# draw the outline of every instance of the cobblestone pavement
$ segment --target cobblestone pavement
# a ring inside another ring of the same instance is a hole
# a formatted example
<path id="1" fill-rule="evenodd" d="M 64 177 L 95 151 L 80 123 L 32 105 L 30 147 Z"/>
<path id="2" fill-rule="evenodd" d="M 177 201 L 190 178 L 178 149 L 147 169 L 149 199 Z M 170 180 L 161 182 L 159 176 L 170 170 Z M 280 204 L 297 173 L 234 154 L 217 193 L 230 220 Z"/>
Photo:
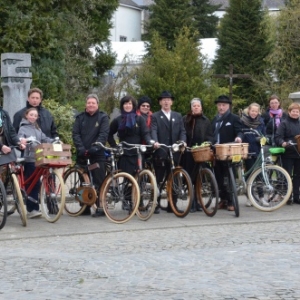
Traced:
<path id="1" fill-rule="evenodd" d="M 179 299 L 300 299 L 299 277 L 300 273 L 300 205 L 286 206 L 274 213 L 264 213 L 252 208 L 246 208 L 242 198 L 240 218 L 236 218 L 232 212 L 221 210 L 212 218 L 207 217 L 202 213 L 189 214 L 186 218 L 180 219 L 165 212 L 154 216 L 145 223 L 136 218 L 123 225 L 115 225 L 104 217 L 95 219 L 87 215 L 74 218 L 64 215 L 53 225 L 41 218 L 28 220 L 28 228 L 23 228 L 17 214 L 10 216 L 6 225 L 0 232 L 1 250 L 0 268 L 1 299 Z"/>

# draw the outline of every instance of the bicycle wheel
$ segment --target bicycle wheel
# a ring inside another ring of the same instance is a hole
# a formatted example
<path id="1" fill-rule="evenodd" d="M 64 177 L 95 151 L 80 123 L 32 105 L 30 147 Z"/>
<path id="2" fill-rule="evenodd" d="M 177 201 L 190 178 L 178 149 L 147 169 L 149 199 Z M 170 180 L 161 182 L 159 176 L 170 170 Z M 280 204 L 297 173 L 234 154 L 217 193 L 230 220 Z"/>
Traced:
<path id="1" fill-rule="evenodd" d="M 1 229 L 5 226 L 7 218 L 7 204 L 6 193 L 4 185 L 1 179 L 0 181 L 0 229 Z"/>
<path id="2" fill-rule="evenodd" d="M 23 226 L 26 227 L 27 225 L 27 215 L 23 196 L 21 192 L 18 180 L 15 174 L 11 174 L 11 184 L 10 182 L 11 188 L 10 186 L 13 199 L 14 204 L 15 202 L 16 207 L 21 219 Z"/>
<path id="3" fill-rule="evenodd" d="M 41 208 L 43 215 L 47 221 L 52 223 L 57 221 L 61 215 L 63 211 L 65 203 L 65 193 L 64 182 L 58 170 L 54 169 L 52 170 L 47 170 L 43 175 L 41 186 L 40 200 L 41 204 Z"/>
<path id="4" fill-rule="evenodd" d="M 187 172 L 180 168 L 175 168 L 169 175 L 167 182 L 167 192 L 171 208 L 175 215 L 182 218 L 186 216 L 189 212 L 191 208 L 193 196 L 193 188 L 191 180 Z"/>
<path id="5" fill-rule="evenodd" d="M 286 170 L 279 166 L 275 165 L 265 165 L 265 175 L 270 184 L 269 187 L 267 184 L 262 172 L 262 168 L 255 170 L 250 176 L 247 182 L 247 191 L 248 197 L 251 202 L 253 206 L 262 211 L 270 212 L 280 208 L 288 201 L 292 192 L 292 182 L 290 176 Z M 265 205 L 267 201 L 268 206 Z"/>
<path id="6" fill-rule="evenodd" d="M 238 199 L 236 186 L 236 182 L 232 167 L 230 167 L 229 170 L 229 190 L 230 188 L 229 194 L 232 204 L 234 207 L 234 209 L 236 217 L 239 217 L 239 204 Z"/>
<path id="7" fill-rule="evenodd" d="M 100 191 L 100 199 L 102 199 L 102 203 L 104 211 L 108 219 L 115 223 L 119 224 L 124 223 L 128 221 L 134 216 L 137 211 L 139 203 L 140 196 L 139 187 L 135 179 L 131 175 L 127 173 L 121 172 L 108 177 L 104 181 Z"/>
<path id="8" fill-rule="evenodd" d="M 202 208 L 206 215 L 212 217 L 216 214 L 218 207 L 219 196 L 218 187 L 215 177 L 213 173 L 210 169 L 204 168 L 202 168 L 199 173 L 196 179 L 195 187 L 197 198 Z"/>
<path id="9" fill-rule="evenodd" d="M 140 219 L 144 221 L 148 220 L 153 214 L 156 207 L 157 201 L 157 185 L 156 180 L 152 172 L 148 170 L 144 169 L 136 176 L 136 179 L 138 183 L 140 191 L 140 200 L 138 209 L 136 213 L 139 218 Z"/>
<path id="10" fill-rule="evenodd" d="M 65 203 L 64 208 L 68 215 L 73 216 L 78 216 L 83 213 L 83 212 L 86 208 L 87 205 L 83 203 L 82 202 L 78 196 L 79 189 L 83 187 L 83 183 L 90 183 L 90 181 L 88 175 L 83 172 L 83 170 L 76 168 L 70 168 L 64 173 L 63 178 L 65 186 Z"/>

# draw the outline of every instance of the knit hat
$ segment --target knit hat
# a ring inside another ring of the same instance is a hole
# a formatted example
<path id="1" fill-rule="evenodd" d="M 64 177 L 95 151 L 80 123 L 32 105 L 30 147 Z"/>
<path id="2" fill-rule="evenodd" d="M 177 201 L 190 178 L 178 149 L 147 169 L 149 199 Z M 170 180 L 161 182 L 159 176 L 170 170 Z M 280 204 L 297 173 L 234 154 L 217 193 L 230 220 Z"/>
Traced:
<path id="1" fill-rule="evenodd" d="M 143 103 L 147 103 L 151 106 L 152 101 L 151 100 L 148 96 L 143 96 L 139 98 L 138 101 L 138 108 L 140 108 L 140 107 Z"/>

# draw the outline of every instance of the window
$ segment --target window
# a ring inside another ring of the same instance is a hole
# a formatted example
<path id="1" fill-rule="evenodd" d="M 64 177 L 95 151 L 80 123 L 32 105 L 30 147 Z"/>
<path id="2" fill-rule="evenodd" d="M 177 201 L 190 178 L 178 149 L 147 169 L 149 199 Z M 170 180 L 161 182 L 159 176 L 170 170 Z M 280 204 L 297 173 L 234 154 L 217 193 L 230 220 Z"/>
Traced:
<path id="1" fill-rule="evenodd" d="M 125 36 L 120 36 L 120 42 L 126 42 L 127 41 L 127 37 Z"/>

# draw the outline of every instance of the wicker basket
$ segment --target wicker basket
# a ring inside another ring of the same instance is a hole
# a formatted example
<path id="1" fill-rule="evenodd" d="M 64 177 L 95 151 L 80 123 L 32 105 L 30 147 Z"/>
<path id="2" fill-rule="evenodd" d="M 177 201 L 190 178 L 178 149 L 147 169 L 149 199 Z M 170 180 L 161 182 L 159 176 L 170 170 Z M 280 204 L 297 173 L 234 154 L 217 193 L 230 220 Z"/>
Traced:
<path id="1" fill-rule="evenodd" d="M 300 152 L 300 135 L 296 135 L 295 137 L 297 144 L 298 152 Z"/>
<path id="2" fill-rule="evenodd" d="M 201 147 L 195 148 L 191 150 L 193 157 L 194 161 L 197 162 L 202 162 L 211 161 L 214 159 L 214 155 L 212 150 L 211 150 L 210 146 L 203 146 L 205 147 Z"/>
<path id="3" fill-rule="evenodd" d="M 48 165 L 56 167 L 63 167 L 72 164 L 71 153 L 70 148 L 71 150 L 71 145 L 65 144 L 52 144 L 44 143 L 40 145 L 38 145 L 35 149 L 35 159 L 36 157 L 35 165 L 38 166 L 44 165 Z"/>
<path id="4" fill-rule="evenodd" d="M 215 145 L 216 151 L 216 159 L 219 160 L 232 160 L 233 156 L 236 155 L 241 155 L 242 160 L 243 159 L 246 159 L 248 155 L 248 151 L 249 145 L 248 143 L 229 143 L 227 144 L 219 144 Z"/>

